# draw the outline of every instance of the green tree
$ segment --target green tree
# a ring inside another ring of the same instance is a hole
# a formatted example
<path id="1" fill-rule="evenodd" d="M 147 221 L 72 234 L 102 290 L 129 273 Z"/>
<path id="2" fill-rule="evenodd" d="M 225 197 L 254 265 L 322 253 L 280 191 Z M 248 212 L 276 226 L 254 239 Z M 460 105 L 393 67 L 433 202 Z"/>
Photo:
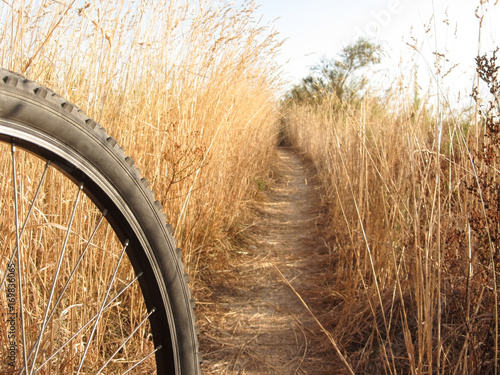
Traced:
<path id="1" fill-rule="evenodd" d="M 374 42 L 361 38 L 354 43 L 343 48 L 336 58 L 330 59 L 322 58 L 318 65 L 312 66 L 310 75 L 303 79 L 299 85 L 295 85 L 289 93 L 289 99 L 299 102 L 321 101 L 324 96 L 334 94 L 341 100 L 348 101 L 354 98 L 356 94 L 366 86 L 367 80 L 363 77 L 356 74 L 361 70 L 371 65 L 378 64 L 381 60 L 382 49 L 380 45 Z"/>

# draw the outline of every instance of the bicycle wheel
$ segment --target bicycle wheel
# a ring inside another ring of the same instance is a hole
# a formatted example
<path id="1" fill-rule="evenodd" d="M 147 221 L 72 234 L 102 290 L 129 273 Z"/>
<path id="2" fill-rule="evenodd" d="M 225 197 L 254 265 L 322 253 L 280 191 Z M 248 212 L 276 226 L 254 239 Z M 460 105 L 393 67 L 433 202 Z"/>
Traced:
<path id="1" fill-rule="evenodd" d="M 200 374 L 197 334 L 192 302 L 180 254 L 172 236 L 172 227 L 166 224 L 161 208 L 131 159 L 126 156 L 113 138 L 107 136 L 103 129 L 76 107 L 51 91 L 10 71 L 0 69 L 0 351 L 0 373 L 47 374 L 52 373 L 111 374 L 123 373 Z"/>

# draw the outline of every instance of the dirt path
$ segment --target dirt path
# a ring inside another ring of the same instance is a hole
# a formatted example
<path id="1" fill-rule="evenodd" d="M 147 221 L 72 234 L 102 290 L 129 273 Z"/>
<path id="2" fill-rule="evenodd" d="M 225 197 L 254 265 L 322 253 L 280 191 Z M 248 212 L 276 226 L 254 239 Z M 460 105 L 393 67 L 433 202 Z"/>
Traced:
<path id="1" fill-rule="evenodd" d="M 298 155 L 286 148 L 279 148 L 277 152 L 276 183 L 268 190 L 263 202 L 256 208 L 254 225 L 249 229 L 251 240 L 245 241 L 246 247 L 239 249 L 237 258 L 222 266 L 208 301 L 202 301 L 198 314 L 202 331 L 201 344 L 205 360 L 203 366 L 205 374 L 338 374 L 339 365 L 333 349 L 309 312 L 285 279 L 291 284 L 307 303 L 320 321 L 325 318 L 324 314 L 328 311 L 321 297 L 321 286 L 329 254 L 320 235 L 321 221 L 319 188 L 315 180 L 314 169 Z"/>

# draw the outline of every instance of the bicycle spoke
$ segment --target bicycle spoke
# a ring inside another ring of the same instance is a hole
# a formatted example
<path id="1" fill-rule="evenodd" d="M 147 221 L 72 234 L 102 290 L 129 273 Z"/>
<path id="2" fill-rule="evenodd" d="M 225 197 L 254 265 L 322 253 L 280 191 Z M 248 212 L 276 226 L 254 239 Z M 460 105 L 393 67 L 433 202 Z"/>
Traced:
<path id="1" fill-rule="evenodd" d="M 125 375 L 141 364 L 150 357 L 155 354 L 158 350 L 162 349 L 162 346 L 160 345 L 153 351 L 146 356 L 140 361 L 138 362 L 122 374 L 123 375 Z"/>
<path id="2" fill-rule="evenodd" d="M 19 217 L 18 219 L 19 210 L 17 194 L 17 184 L 16 161 L 16 148 L 14 143 L 11 144 L 12 168 L 13 177 L 14 199 L 15 232 L 16 232 L 15 246 L 16 250 L 15 251 L 17 258 L 17 265 L 19 298 L 21 323 L 23 353 L 24 369 L 28 367 L 26 348 L 26 337 L 24 315 L 23 295 L 21 269 L 22 260 L 20 248 Z"/>
<path id="3" fill-rule="evenodd" d="M 45 313 L 41 329 L 35 344 L 35 350 L 31 368 L 30 373 L 31 374 L 35 366 L 37 356 L 41 340 L 48 321 L 48 316 L 50 307 L 54 294 L 56 286 L 57 281 L 59 276 L 68 241 L 76 211 L 81 193 L 83 189 L 83 183 L 81 183 L 74 203 L 70 219 L 68 225 L 66 234 L 59 258 L 58 263 L 48 301 L 47 301 Z"/>
<path id="4" fill-rule="evenodd" d="M 104 297 L 102 305 L 100 309 L 92 330 L 91 334 L 89 338 L 80 362 L 79 367 L 76 374 L 79 374 L 82 367 L 93 337 L 97 328 L 97 325 L 99 321 L 105 306 L 106 302 L 115 279 L 120 265 L 126 250 L 129 244 L 129 240 L 127 239 L 124 244 L 124 246 L 119 258 L 112 277 L 109 283 L 108 288 Z"/>
<path id="5" fill-rule="evenodd" d="M 69 338 L 66 342 L 62 344 L 60 348 L 57 350 L 34 371 L 33 374 L 35 374 L 43 367 L 52 359 L 56 356 L 72 341 L 92 323 L 99 315 L 99 313 L 97 313 L 87 321 L 87 323 L 83 326 Z M 131 281 L 111 300 L 107 303 L 103 310 L 104 311 L 111 307 L 115 301 L 139 279 L 142 275 L 142 272 Z"/>
<path id="6" fill-rule="evenodd" d="M 68 279 L 60 294 L 60 295 L 53 308 L 47 320 L 50 321 L 65 292 L 73 278 L 77 270 L 87 251 L 91 244 L 91 242 L 105 217 L 107 213 L 107 210 L 104 210 L 86 245 L 84 249 L 78 259 L 77 262 L 68 278 Z"/>
<path id="7" fill-rule="evenodd" d="M 155 311 L 154 307 L 140 323 L 130 334 L 116 350 L 104 364 L 96 373 L 96 375 L 100 373 L 113 359 L 116 355 L 126 344 L 139 329 L 143 325 L 144 325 L 149 318 Z"/>
<path id="8" fill-rule="evenodd" d="M 35 206 L 35 203 L 38 197 L 42 185 L 47 173 L 47 171 L 52 161 L 48 160 L 46 162 L 44 171 L 42 175 L 30 207 L 27 215 L 23 223 L 19 236 L 21 238 L 26 228 L 27 223 Z M 8 264 L 12 263 L 17 251 L 17 245 L 12 252 L 10 259 Z M 0 283 L 0 290 L 2 290 L 4 284 L 7 276 L 7 271 L 6 271 Z"/>
<path id="9" fill-rule="evenodd" d="M 47 322 L 51 320 L 52 316 L 55 312 L 57 307 L 61 301 L 75 274 L 88 249 L 90 246 L 92 241 L 107 213 L 107 210 L 104 210 L 90 237 L 87 242 L 85 247 L 78 259 L 77 262 L 68 278 L 64 286 L 47 319 Z M 33 353 L 34 347 L 33 347 L 28 357 L 28 361 L 30 360 Z"/>

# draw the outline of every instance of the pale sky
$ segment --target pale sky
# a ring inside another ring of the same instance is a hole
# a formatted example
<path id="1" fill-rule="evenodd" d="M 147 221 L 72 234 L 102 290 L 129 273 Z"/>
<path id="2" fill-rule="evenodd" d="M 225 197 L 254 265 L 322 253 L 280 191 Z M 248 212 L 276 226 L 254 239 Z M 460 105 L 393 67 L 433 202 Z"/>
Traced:
<path id="1" fill-rule="evenodd" d="M 275 28 L 286 41 L 278 61 L 284 65 L 285 76 L 295 84 L 309 73 L 309 67 L 318 62 L 322 56 L 332 58 L 345 46 L 353 42 L 361 36 L 373 38 L 380 42 L 388 54 L 381 69 L 397 71 L 401 57 L 406 64 L 413 58 L 421 69 L 434 63 L 435 56 L 432 52 L 436 51 L 445 55 L 448 60 L 442 70 L 446 70 L 459 63 L 448 77 L 450 86 L 458 85 L 462 86 L 474 73 L 474 59 L 478 51 L 479 20 L 476 16 L 476 10 L 480 4 L 480 0 L 256 0 L 261 6 L 259 10 L 267 23 L 276 19 Z M 485 16 L 481 36 L 481 53 L 490 52 L 500 44 L 500 2 L 494 7 L 495 0 L 492 0 L 478 12 L 484 12 Z M 411 53 L 405 42 L 412 43 L 411 36 L 415 37 L 421 53 L 416 55 Z M 430 24 L 432 30 L 425 32 Z"/>

